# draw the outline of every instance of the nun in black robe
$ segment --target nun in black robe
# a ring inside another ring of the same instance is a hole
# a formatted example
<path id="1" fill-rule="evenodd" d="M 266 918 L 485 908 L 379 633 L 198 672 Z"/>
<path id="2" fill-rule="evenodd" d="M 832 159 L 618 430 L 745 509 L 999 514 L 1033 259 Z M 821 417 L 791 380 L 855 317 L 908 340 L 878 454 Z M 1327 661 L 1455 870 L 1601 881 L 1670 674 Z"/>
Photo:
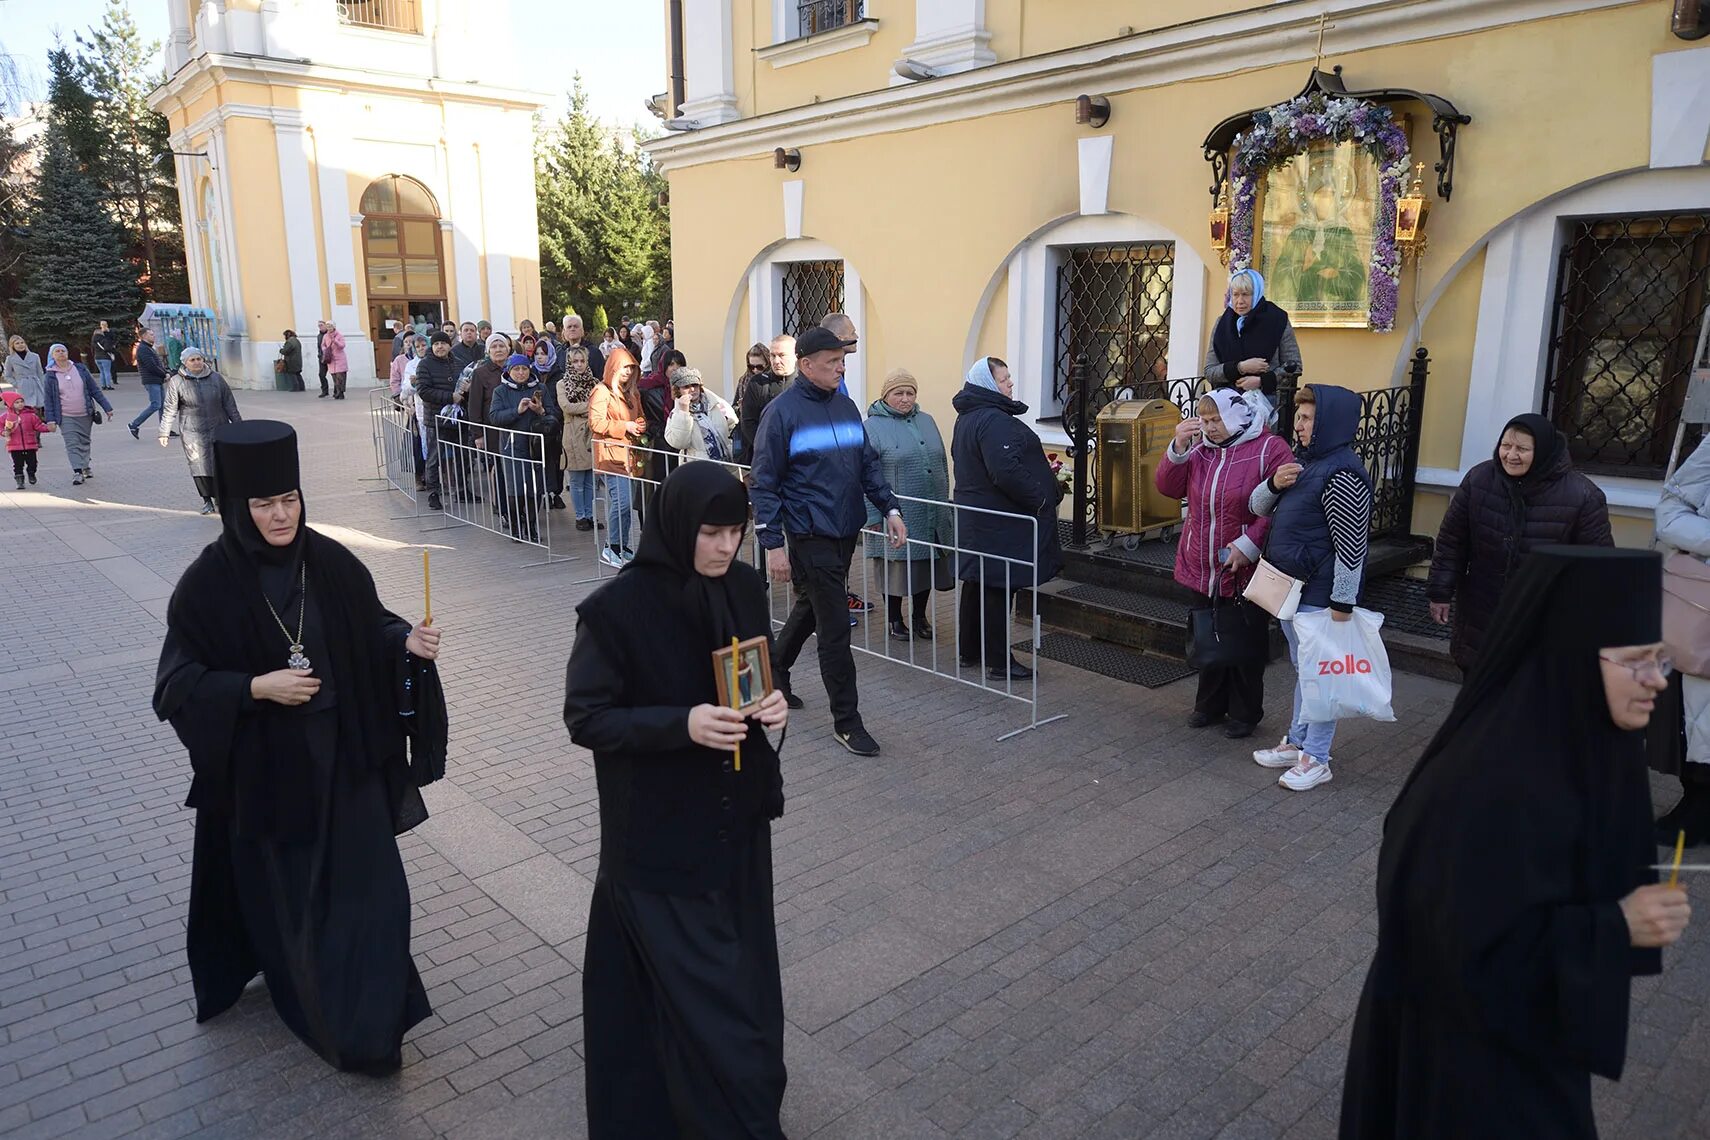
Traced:
<path id="1" fill-rule="evenodd" d="M 1621 730 L 1611 716 L 1598 656 L 1612 648 L 1660 643 L 1660 561 L 1654 553 L 1591 547 L 1541 547 L 1524 560 L 1507 588 L 1479 660 L 1445 722 L 1421 758 L 1387 816 L 1378 869 L 1378 945 L 1356 1015 L 1345 1080 L 1340 1134 L 1343 1139 L 1595 1138 L 1590 1074 L 1619 1079 L 1625 1059 L 1631 977 L 1660 972 L 1660 950 L 1636 948 L 1620 903 L 1637 888 L 1657 880 L 1642 730 Z"/>
<path id="2" fill-rule="evenodd" d="M 583 980 L 588 1118 L 590 1139 L 782 1137 L 779 1115 L 785 1087 L 782 992 L 774 921 L 770 823 L 784 808 L 779 758 L 764 729 L 784 726 L 788 714 L 780 692 L 770 695 L 755 718 L 732 718 L 730 741 L 740 740 L 740 768 L 730 750 L 695 743 L 689 722 L 699 706 L 719 706 L 712 652 L 738 639 L 771 635 L 766 596 L 758 573 L 738 557 L 721 576 L 696 572 L 696 544 L 702 526 L 746 527 L 749 503 L 742 483 L 714 462 L 683 463 L 661 485 L 633 563 L 578 605 L 579 626 L 568 668 L 564 716 L 572 740 L 594 752 L 601 828 L 600 860 L 587 929 Z"/>
<path id="3" fill-rule="evenodd" d="M 409 951 L 410 898 L 395 835 L 427 818 L 418 787 L 443 774 L 447 732 L 444 700 L 435 665 L 439 631 L 410 625 L 382 608 L 368 569 L 341 545 L 307 528 L 306 509 L 288 546 L 269 543 L 250 514 L 249 500 L 300 491 L 295 433 L 282 422 L 248 421 L 217 428 L 212 449 L 222 533 L 186 570 L 172 596 L 154 695 L 154 711 L 172 725 L 188 751 L 193 775 L 187 806 L 197 810 L 187 944 L 199 1023 L 231 1007 L 259 970 L 282 1021 L 325 1060 L 341 1069 L 380 1074 L 399 1069 L 402 1035 L 431 1011 Z M 305 703 L 289 705 L 258 696 L 254 684 L 304 658 L 319 687 Z"/>

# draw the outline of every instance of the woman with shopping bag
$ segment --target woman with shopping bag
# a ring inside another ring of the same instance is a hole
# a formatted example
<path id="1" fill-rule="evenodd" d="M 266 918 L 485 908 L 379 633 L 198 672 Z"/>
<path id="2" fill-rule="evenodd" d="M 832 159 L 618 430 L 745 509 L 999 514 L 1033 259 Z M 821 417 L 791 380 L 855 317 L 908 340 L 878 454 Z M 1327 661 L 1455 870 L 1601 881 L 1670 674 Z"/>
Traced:
<path id="1" fill-rule="evenodd" d="M 1232 740 L 1250 736 L 1263 715 L 1264 670 L 1269 657 L 1269 613 L 1239 597 L 1257 563 L 1272 522 L 1251 512 L 1250 501 L 1253 490 L 1292 459 L 1287 443 L 1271 432 L 1236 388 L 1216 390 L 1198 400 L 1195 416 L 1182 420 L 1154 478 L 1161 493 L 1186 500 L 1187 510 L 1174 568 L 1175 580 L 1194 595 L 1190 617 L 1189 661 L 1200 671 L 1194 709 L 1187 722 L 1194 729 L 1226 722 L 1225 735 Z"/>
<path id="2" fill-rule="evenodd" d="M 1254 515 L 1272 518 L 1261 570 L 1271 577 L 1286 576 L 1298 582 L 1298 609 L 1279 612 L 1292 663 L 1303 669 L 1296 618 L 1329 609 L 1331 622 L 1351 622 L 1363 589 L 1373 494 L 1370 474 L 1352 446 L 1359 428 L 1361 401 L 1355 392 L 1328 384 L 1306 385 L 1295 398 L 1296 462 L 1287 464 L 1253 490 L 1250 503 Z M 1297 679 L 1291 727 L 1276 747 L 1255 751 L 1253 760 L 1263 767 L 1284 769 L 1278 784 L 1292 791 L 1305 791 L 1331 780 L 1331 750 L 1336 728 L 1335 719 L 1309 720 L 1303 707 L 1306 687 Z"/>
<path id="3" fill-rule="evenodd" d="M 1659 700 L 1657 720 L 1648 752 L 1651 768 L 1679 779 L 1683 795 L 1657 822 L 1658 843 L 1671 844 L 1683 830 L 1689 847 L 1710 843 L 1710 448 L 1699 446 L 1664 485 L 1655 511 L 1656 538 L 1667 554 L 1663 572 L 1663 632 L 1681 676 Z M 1681 729 L 1684 704 L 1684 735 Z"/>

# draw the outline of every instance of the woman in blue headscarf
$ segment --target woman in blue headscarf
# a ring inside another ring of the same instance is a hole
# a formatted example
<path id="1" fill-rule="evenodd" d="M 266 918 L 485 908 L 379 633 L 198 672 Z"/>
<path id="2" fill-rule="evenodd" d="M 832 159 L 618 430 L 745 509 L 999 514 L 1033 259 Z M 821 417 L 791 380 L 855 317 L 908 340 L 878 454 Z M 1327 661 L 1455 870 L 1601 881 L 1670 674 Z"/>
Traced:
<path id="1" fill-rule="evenodd" d="M 1244 268 L 1232 273 L 1226 297 L 1226 310 L 1214 328 L 1203 371 L 1212 388 L 1236 387 L 1247 393 L 1260 392 L 1265 399 L 1262 408 L 1252 396 L 1247 401 L 1270 422 L 1274 422 L 1275 395 L 1281 371 L 1300 372 L 1301 360 L 1299 347 L 1287 313 L 1264 297 L 1265 279 L 1256 269 Z"/>

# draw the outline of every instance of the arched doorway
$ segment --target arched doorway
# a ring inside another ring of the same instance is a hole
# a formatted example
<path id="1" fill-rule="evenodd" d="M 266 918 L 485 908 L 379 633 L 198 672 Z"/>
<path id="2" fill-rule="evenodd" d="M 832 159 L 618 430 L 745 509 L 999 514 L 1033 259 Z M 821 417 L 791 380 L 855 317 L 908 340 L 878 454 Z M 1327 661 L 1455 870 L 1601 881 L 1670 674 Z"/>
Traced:
<path id="1" fill-rule="evenodd" d="M 416 180 L 400 175 L 389 175 L 372 182 L 361 198 L 364 264 L 367 290 L 369 331 L 374 346 L 376 375 L 384 378 L 390 370 L 392 338 L 401 321 L 415 323 L 419 317 L 436 329 L 446 317 L 446 291 L 439 209 L 431 193 Z"/>

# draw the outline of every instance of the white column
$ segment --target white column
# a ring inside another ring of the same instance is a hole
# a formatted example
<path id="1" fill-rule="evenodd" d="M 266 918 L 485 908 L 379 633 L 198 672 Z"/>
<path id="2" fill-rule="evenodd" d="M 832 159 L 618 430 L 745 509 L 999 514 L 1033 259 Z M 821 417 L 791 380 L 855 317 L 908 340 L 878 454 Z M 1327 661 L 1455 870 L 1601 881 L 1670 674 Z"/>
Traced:
<path id="1" fill-rule="evenodd" d="M 991 33 L 986 25 L 986 0 L 916 0 L 915 41 L 905 49 L 904 57 L 929 66 L 942 73 L 958 73 L 996 62 L 996 56 L 990 48 Z"/>
<path id="2" fill-rule="evenodd" d="M 741 117 L 735 93 L 735 72 L 732 0 L 689 0 L 682 9 L 685 61 L 685 100 L 680 111 L 683 117 L 707 125 L 729 122 Z"/>
<path id="3" fill-rule="evenodd" d="M 192 24 L 189 7 L 189 0 L 168 0 L 170 31 L 165 47 L 166 75 L 171 76 L 189 60 L 192 35 Z"/>
<path id="4" fill-rule="evenodd" d="M 477 321 L 485 317 L 481 286 L 481 250 L 484 244 L 484 228 L 478 157 L 475 146 L 465 144 L 456 148 L 447 148 L 446 161 L 448 197 L 442 207 L 452 226 L 447 238 L 454 251 L 456 280 L 448 283 L 448 291 L 455 300 L 458 320 Z M 448 127 L 451 137 L 474 137 Z"/>
<path id="5" fill-rule="evenodd" d="M 293 328 L 299 332 L 313 327 L 320 314 L 320 260 L 314 238 L 314 204 L 307 152 L 308 141 L 300 112 L 275 111 L 274 129 L 278 153 L 282 200 L 282 219 L 291 289 Z"/>
<path id="6" fill-rule="evenodd" d="M 204 274 L 203 249 L 206 235 L 201 223 L 198 189 L 202 172 L 195 161 L 187 155 L 180 154 L 173 156 L 181 211 L 186 233 L 186 258 L 192 304 L 211 308 L 211 287 Z M 171 141 L 172 149 L 186 152 L 192 148 L 188 139 L 180 137 Z"/>
<path id="7" fill-rule="evenodd" d="M 365 328 L 355 305 L 358 268 L 352 247 L 345 141 L 322 125 L 313 132 L 319 187 L 321 228 L 324 242 L 323 253 L 331 311 L 330 315 L 347 338 Z M 350 304 L 340 305 L 337 301 L 337 287 L 340 283 L 349 287 L 351 298 Z"/>
<path id="8" fill-rule="evenodd" d="M 211 165 L 215 172 L 213 182 L 217 204 L 217 218 L 210 220 L 218 229 L 221 266 L 226 285 L 226 310 L 220 313 L 222 324 L 227 335 L 234 338 L 247 336 L 247 318 L 243 294 L 233 216 L 233 203 L 228 175 L 230 166 L 223 119 L 213 127 L 208 148 Z"/>

